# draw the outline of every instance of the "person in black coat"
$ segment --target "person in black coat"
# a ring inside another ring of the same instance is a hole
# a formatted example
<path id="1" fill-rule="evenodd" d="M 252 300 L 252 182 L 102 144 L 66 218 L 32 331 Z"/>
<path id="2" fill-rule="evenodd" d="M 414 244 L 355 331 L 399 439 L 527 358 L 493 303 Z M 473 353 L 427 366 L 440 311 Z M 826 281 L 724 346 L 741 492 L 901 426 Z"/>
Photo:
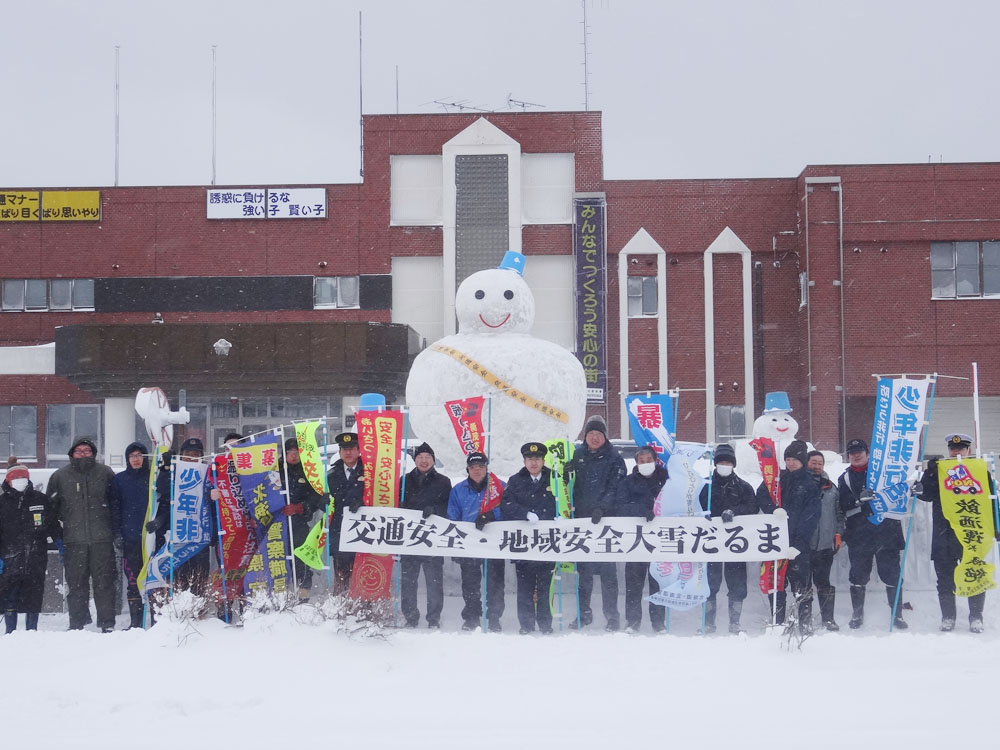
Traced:
<path id="1" fill-rule="evenodd" d="M 149 464 L 146 446 L 139 442 L 133 442 L 125 448 L 126 468 L 115 476 L 112 486 L 120 507 L 120 533 L 123 543 L 122 556 L 123 570 L 126 580 L 126 594 L 130 617 L 130 628 L 142 627 L 143 611 L 143 600 L 138 588 L 137 577 L 143 565 L 143 546 L 146 534 L 144 524 L 149 502 Z"/>
<path id="2" fill-rule="evenodd" d="M 286 505 L 281 508 L 282 515 L 289 519 L 291 528 L 290 548 L 294 550 L 304 542 L 310 530 L 310 521 L 317 511 L 325 509 L 327 502 L 323 495 L 315 490 L 307 477 L 300 459 L 297 438 L 287 438 L 284 445 L 284 458 L 279 467 L 279 473 L 283 487 L 286 491 Z M 307 600 L 312 586 L 313 569 L 305 564 L 301 559 L 293 555 L 295 575 L 299 590 L 298 595 L 300 599 Z"/>
<path id="3" fill-rule="evenodd" d="M 633 517 L 642 518 L 649 522 L 655 517 L 654 504 L 668 476 L 665 466 L 657 462 L 656 453 L 649 445 L 637 449 L 635 456 L 636 464 L 632 472 L 618 484 L 615 515 L 619 517 Z M 641 628 L 642 610 L 641 606 L 644 584 L 648 580 L 650 595 L 659 592 L 659 585 L 649 572 L 650 564 L 646 562 L 625 562 L 625 615 L 626 629 L 634 633 Z M 665 606 L 649 603 L 650 620 L 654 632 L 665 631 Z"/>
<path id="4" fill-rule="evenodd" d="M 444 558 L 440 556 L 400 555 L 400 604 L 406 627 L 417 627 L 420 615 L 417 603 L 418 580 L 421 567 L 424 571 L 427 610 L 426 617 L 429 628 L 439 628 L 443 602 L 443 570 Z M 447 519 L 449 498 L 452 487 L 451 480 L 435 470 L 435 455 L 433 449 L 425 442 L 416 448 L 413 453 L 415 468 L 407 474 L 401 484 L 401 507 L 421 511 L 424 519 L 434 515 Z"/>
<path id="5" fill-rule="evenodd" d="M 758 505 L 767 513 L 786 513 L 788 522 L 789 545 L 800 553 L 789 562 L 786 574 L 786 581 L 798 603 L 798 621 L 800 632 L 807 634 L 812 632 L 811 553 L 812 540 L 819 521 L 821 506 L 819 487 L 806 467 L 808 449 L 804 442 L 795 440 L 784 451 L 785 469 L 779 475 L 781 507 L 775 508 L 764 483 L 758 488 L 757 495 Z M 784 612 L 779 610 L 776 622 L 784 622 Z M 783 610 L 782 603 L 779 597 L 778 608 Z"/>
<path id="6" fill-rule="evenodd" d="M 954 571 L 963 556 L 963 548 L 949 521 L 944 516 L 940 496 L 938 463 L 936 459 L 930 459 L 920 482 L 920 500 L 932 503 L 932 534 L 931 557 L 935 569 L 939 602 L 942 616 L 941 631 L 949 632 L 954 629 L 957 614 Z M 974 633 L 984 632 L 983 613 L 985 602 L 985 592 L 968 598 L 970 631 Z M 970 456 L 972 441 L 970 436 L 957 433 L 946 436 L 946 444 L 950 458 Z M 990 496 L 996 492 L 992 477 L 990 477 Z M 994 518 L 995 527 L 998 521 Z"/>
<path id="7" fill-rule="evenodd" d="M 48 539 L 61 540 L 61 528 L 46 496 L 35 490 L 25 466 L 15 463 L 8 469 L 0 489 L 0 602 L 6 602 L 5 620 L 6 632 L 10 633 L 16 628 L 18 613 L 25 612 L 25 627 L 29 630 L 36 630 L 42 603 L 48 555 Z"/>
<path id="8" fill-rule="evenodd" d="M 712 516 L 720 517 L 724 524 L 732 523 L 734 516 L 756 514 L 758 510 L 758 503 L 752 486 L 735 474 L 736 456 L 733 447 L 728 444 L 721 444 L 716 447 L 714 458 L 715 469 L 710 483 L 703 487 L 700 494 L 701 507 Z M 728 593 L 729 630 L 735 634 L 740 632 L 740 622 L 743 603 L 747 595 L 747 571 L 745 562 L 708 563 L 708 575 L 710 594 L 705 607 L 705 632 L 715 632 L 717 594 L 725 577 Z"/>
<path id="9" fill-rule="evenodd" d="M 509 479 L 501 500 L 502 520 L 526 520 L 533 523 L 543 520 L 553 520 L 556 515 L 556 500 L 550 489 L 551 470 L 544 466 L 544 457 L 547 452 L 546 446 L 540 442 L 531 442 L 523 445 L 521 451 L 524 461 L 524 467 Z M 549 600 L 549 591 L 555 563 L 538 561 L 519 561 L 515 562 L 517 586 L 517 608 L 521 634 L 531 633 L 536 625 L 542 634 L 552 633 L 552 617 Z"/>
<path id="10" fill-rule="evenodd" d="M 850 566 L 849 575 L 852 615 L 848 625 L 855 630 L 863 625 L 866 587 L 869 582 L 874 561 L 879 577 L 885 586 L 890 611 L 896 600 L 896 589 L 900 579 L 900 556 L 904 546 L 904 538 L 900 520 L 885 518 L 877 526 L 869 521 L 873 511 L 868 498 L 872 495 L 866 488 L 869 457 L 868 444 L 862 439 L 853 439 L 847 442 L 846 450 L 849 465 L 838 481 L 840 507 L 845 516 L 844 541 L 847 545 Z M 899 611 L 893 623 L 895 629 L 907 629 L 907 625 Z"/>
<path id="11" fill-rule="evenodd" d="M 607 425 L 602 417 L 595 415 L 587 421 L 584 431 L 584 445 L 577 449 L 567 469 L 576 473 L 573 494 L 573 514 L 575 518 L 590 518 L 594 524 L 599 524 L 604 515 L 612 515 L 617 501 L 617 486 L 626 476 L 625 463 L 618 451 L 607 439 Z M 588 626 L 593 620 L 591 601 L 595 574 L 601 578 L 602 608 L 606 619 L 608 631 L 616 631 L 619 627 L 618 597 L 619 593 L 616 563 L 612 562 L 578 562 L 577 567 L 579 587 L 580 626 Z M 577 623 L 573 622 L 569 627 L 576 629 Z"/>
<path id="12" fill-rule="evenodd" d="M 331 521 L 330 546 L 334 569 L 334 594 L 346 593 L 349 589 L 355 556 L 354 552 L 339 552 L 339 546 L 344 510 L 349 507 L 354 513 L 363 505 L 364 487 L 364 467 L 360 457 L 360 450 L 357 433 L 350 432 L 337 435 L 335 441 L 339 448 L 339 458 L 331 467 L 328 473 L 328 489 L 334 500 L 334 511 Z"/>

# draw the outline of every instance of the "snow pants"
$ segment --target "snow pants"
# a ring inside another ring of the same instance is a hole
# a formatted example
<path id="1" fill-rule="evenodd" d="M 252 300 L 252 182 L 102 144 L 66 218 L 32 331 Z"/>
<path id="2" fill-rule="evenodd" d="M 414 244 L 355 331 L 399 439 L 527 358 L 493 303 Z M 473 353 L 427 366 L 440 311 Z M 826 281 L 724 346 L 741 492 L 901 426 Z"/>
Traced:
<path id="1" fill-rule="evenodd" d="M 75 630 L 81 629 L 91 621 L 89 605 L 91 584 L 97 613 L 97 625 L 101 628 L 114 628 L 116 608 L 114 598 L 115 564 L 115 551 L 112 541 L 92 544 L 65 544 L 65 573 L 68 590 L 69 628 Z"/>
<path id="2" fill-rule="evenodd" d="M 438 625 L 443 607 L 443 570 L 444 558 L 439 556 L 400 555 L 400 584 L 401 608 L 403 616 L 410 627 L 415 627 L 419 621 L 420 615 L 417 600 L 418 579 L 421 568 L 423 567 L 426 593 L 426 620 L 431 625 Z"/>

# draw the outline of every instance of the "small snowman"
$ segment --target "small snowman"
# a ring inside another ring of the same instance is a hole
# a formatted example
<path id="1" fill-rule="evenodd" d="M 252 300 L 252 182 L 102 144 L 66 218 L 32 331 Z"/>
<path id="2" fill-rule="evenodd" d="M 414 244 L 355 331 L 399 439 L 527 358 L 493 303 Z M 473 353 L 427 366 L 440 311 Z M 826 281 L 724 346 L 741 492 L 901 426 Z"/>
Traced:
<path id="1" fill-rule="evenodd" d="M 786 447 L 797 438 L 799 424 L 791 415 L 792 409 L 786 392 L 772 392 L 766 394 L 764 410 L 754 423 L 752 434 L 753 438 L 769 438 L 774 442 L 778 459 L 779 468 L 784 468 L 783 453 Z M 733 442 L 737 460 L 737 474 L 755 486 L 762 481 L 757 453 L 750 445 L 748 440 L 737 440 Z M 806 443 L 809 450 L 813 449 L 812 443 Z"/>
<path id="2" fill-rule="evenodd" d="M 456 292 L 455 306 L 460 332 L 435 342 L 417 356 L 410 370 L 405 393 L 412 427 L 419 438 L 431 444 L 446 468 L 457 471 L 464 466 L 464 456 L 444 404 L 449 401 L 479 396 L 488 397 L 483 420 L 484 428 L 492 432 L 489 444 L 491 470 L 505 478 L 524 466 L 519 448 L 525 441 L 558 438 L 575 439 L 583 425 L 586 408 L 586 382 L 582 366 L 572 353 L 554 343 L 530 335 L 535 313 L 534 295 L 522 277 L 525 256 L 509 250 L 498 268 L 476 272 L 463 281 Z"/>

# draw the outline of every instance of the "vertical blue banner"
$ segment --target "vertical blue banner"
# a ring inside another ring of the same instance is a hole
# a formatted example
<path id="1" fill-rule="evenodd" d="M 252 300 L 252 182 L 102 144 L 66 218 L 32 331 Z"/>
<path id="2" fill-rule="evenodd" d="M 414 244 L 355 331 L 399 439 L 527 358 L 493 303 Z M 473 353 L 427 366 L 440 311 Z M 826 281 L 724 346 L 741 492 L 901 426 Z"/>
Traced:
<path id="1" fill-rule="evenodd" d="M 906 514 L 910 489 L 907 479 L 915 470 L 920 458 L 920 437 L 923 426 L 929 380 L 880 378 L 878 382 L 874 420 L 866 487 L 876 494 L 871 502 L 873 513 L 867 520 L 878 526 L 885 517 L 900 517 Z"/>
<path id="2" fill-rule="evenodd" d="M 211 539 L 211 526 L 209 506 L 205 498 L 205 483 L 208 465 L 199 461 L 176 457 L 172 479 L 171 496 L 173 524 L 168 540 L 150 559 L 146 567 L 145 590 L 170 586 L 171 551 L 173 555 L 172 565 L 175 570 L 207 546 Z"/>
<path id="3" fill-rule="evenodd" d="M 635 394 L 626 397 L 626 408 L 634 440 L 637 446 L 652 445 L 664 462 L 674 450 L 676 428 L 675 421 L 675 398 L 668 394 L 652 394 L 648 396 Z"/>

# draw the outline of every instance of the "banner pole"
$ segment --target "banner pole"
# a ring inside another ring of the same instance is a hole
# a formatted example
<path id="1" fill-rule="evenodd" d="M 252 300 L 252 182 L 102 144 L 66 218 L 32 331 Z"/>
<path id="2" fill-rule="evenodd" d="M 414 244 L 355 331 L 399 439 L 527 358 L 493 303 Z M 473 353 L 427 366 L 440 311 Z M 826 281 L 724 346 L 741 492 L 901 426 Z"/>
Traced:
<path id="1" fill-rule="evenodd" d="M 483 568 L 481 592 L 481 626 L 484 633 L 488 632 L 487 619 L 487 609 L 489 602 L 487 594 L 489 589 L 489 575 L 488 558 L 483 558 Z M 488 396 L 487 421 L 487 438 L 486 442 L 487 452 L 487 465 L 489 465 L 492 441 L 492 390 Z M 488 472 L 486 486 L 484 490 L 484 499 L 488 500 L 491 489 L 491 479 Z"/>
<path id="2" fill-rule="evenodd" d="M 407 474 L 406 469 L 406 458 L 407 452 L 406 445 L 408 437 L 408 428 L 409 410 L 404 408 L 404 426 L 401 444 L 400 469 L 402 476 L 399 506 L 403 506 L 405 499 L 405 491 Z M 394 576 L 395 594 L 393 602 L 393 617 L 394 627 L 398 627 L 398 616 L 401 603 L 401 569 L 402 563 L 400 557 L 399 564 L 394 566 Z M 425 583 L 426 581 L 426 567 L 425 569 Z"/>
<path id="3" fill-rule="evenodd" d="M 902 554 L 893 605 L 889 630 L 891 634 L 897 616 L 905 568 L 912 531 L 916 500 L 912 492 L 912 485 L 908 501 L 908 519 L 903 552 Z M 931 390 L 928 400 L 926 427 L 921 438 L 921 444 L 919 460 L 922 464 L 926 443 L 927 435 L 930 431 L 930 427 L 933 403 L 936 387 L 937 373 L 931 376 Z"/>
<path id="4" fill-rule="evenodd" d="M 150 625 L 151 604 L 149 598 L 149 593 L 145 588 L 145 576 L 150 557 L 155 551 L 155 534 L 152 551 L 149 547 L 149 538 L 151 534 L 146 531 L 145 524 L 155 519 L 156 511 L 156 482 L 158 475 L 160 458 L 170 446 L 161 447 L 159 443 L 154 439 L 148 479 L 148 497 L 146 513 L 143 521 L 142 536 L 142 551 L 143 565 L 140 571 L 143 578 L 143 629 L 147 629 Z"/>
<path id="5" fill-rule="evenodd" d="M 975 442 L 976 448 L 976 457 L 981 459 L 981 439 L 980 406 L 980 397 L 978 373 L 978 362 L 972 362 L 973 376 L 973 395 L 974 417 Z"/>
<path id="6" fill-rule="evenodd" d="M 710 463 L 710 472 L 707 497 L 707 514 L 709 518 L 711 517 L 712 505 L 712 490 L 714 471 L 714 452 Z M 706 629 L 707 611 L 707 599 L 702 606 L 702 624 L 701 622 L 702 636 L 707 635 Z M 706 563 L 706 575 L 708 571 L 708 566 L 712 563 Z M 711 589 L 710 594 L 711 597 Z M 716 603 L 717 606 L 717 598 Z"/>
<path id="7" fill-rule="evenodd" d="M 285 555 L 286 565 L 290 565 L 294 596 L 298 597 L 298 582 L 294 555 L 289 553 L 296 547 L 294 536 L 291 516 L 285 516 L 288 532 L 288 551 Z M 285 503 L 286 507 L 291 504 L 291 491 L 288 466 L 287 461 L 284 457 L 285 433 L 285 425 L 280 425 L 278 429 L 279 447 L 279 453 L 282 457 L 281 462 L 283 469 Z"/>
<path id="8" fill-rule="evenodd" d="M 329 492 L 329 481 L 328 474 L 329 468 L 327 447 L 328 441 L 328 433 L 327 420 L 324 416 L 322 423 L 322 434 L 323 440 L 322 453 L 324 484 L 327 490 L 327 500 L 323 518 L 326 541 L 324 553 L 327 578 L 328 596 L 333 594 L 333 581 L 331 551 L 331 525 L 335 500 Z"/>
<path id="9" fill-rule="evenodd" d="M 225 533 L 222 525 L 221 514 L 218 501 L 214 501 L 217 527 L 218 547 L 218 560 L 219 562 L 224 620 L 226 624 L 230 624 L 230 617 L 228 597 L 227 593 L 226 574 L 223 539 Z M 213 484 L 214 489 L 218 487 L 218 476 L 217 465 L 213 459 L 211 465 Z"/>
<path id="10" fill-rule="evenodd" d="M 169 588 L 171 600 L 173 598 L 174 590 L 174 539 L 175 517 L 175 507 L 176 489 L 175 485 L 177 456 L 174 456 L 171 461 L 170 470 L 170 528 L 168 540 L 168 553 L 170 561 L 169 572 Z"/>

